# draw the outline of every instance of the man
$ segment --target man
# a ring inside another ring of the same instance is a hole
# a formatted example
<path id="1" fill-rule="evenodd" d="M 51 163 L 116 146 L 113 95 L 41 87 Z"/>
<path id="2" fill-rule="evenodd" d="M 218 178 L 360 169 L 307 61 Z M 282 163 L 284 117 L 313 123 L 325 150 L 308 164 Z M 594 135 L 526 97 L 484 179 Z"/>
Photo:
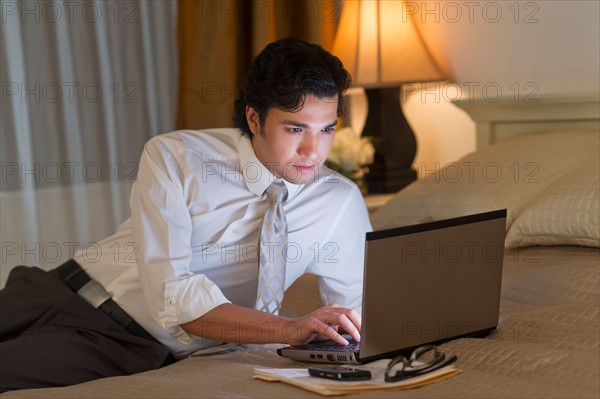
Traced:
<path id="1" fill-rule="evenodd" d="M 1 294 L 2 328 L 0 389 L 5 390 L 34 387 L 67 385 L 105 376 L 127 374 L 155 368 L 221 342 L 300 344 L 322 335 L 346 345 L 341 329 L 360 341 L 360 312 L 362 289 L 364 233 L 371 229 L 362 197 L 356 185 L 322 167 L 334 139 L 336 122 L 342 108 L 342 96 L 351 79 L 339 60 L 318 46 L 294 39 L 284 39 L 268 45 L 251 64 L 247 85 L 236 102 L 236 122 L 240 130 L 177 131 L 155 137 L 146 144 L 140 162 L 138 176 L 131 195 L 131 216 L 114 234 L 48 274 L 36 268 L 16 267 Z M 278 316 L 284 291 L 303 273 L 317 273 L 324 307 L 304 317 L 290 318 Z"/>

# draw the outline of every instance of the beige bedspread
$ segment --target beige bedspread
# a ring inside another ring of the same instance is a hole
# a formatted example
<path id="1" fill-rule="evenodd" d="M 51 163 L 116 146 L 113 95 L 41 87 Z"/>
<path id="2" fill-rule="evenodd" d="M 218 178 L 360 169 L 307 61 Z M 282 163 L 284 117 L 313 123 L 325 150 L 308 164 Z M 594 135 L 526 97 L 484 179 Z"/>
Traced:
<path id="1" fill-rule="evenodd" d="M 487 339 L 462 339 L 442 345 L 442 350 L 459 355 L 457 367 L 464 369 L 462 374 L 426 387 L 408 391 L 380 392 L 352 395 L 354 397 L 440 397 L 490 397 L 495 398 L 518 397 L 596 397 L 600 396 L 599 309 L 599 286 L 600 250 L 580 247 L 532 247 L 506 251 L 499 329 Z M 103 398 L 139 397 L 152 398 L 283 397 L 317 397 L 318 395 L 281 383 L 255 380 L 252 376 L 254 367 L 299 367 L 303 365 L 278 357 L 275 352 L 276 345 L 264 346 L 243 346 L 234 351 L 212 356 L 188 358 L 166 368 L 126 377 L 107 378 L 70 387 L 8 392 L 1 396 L 8 398 L 86 397 Z M 319 305 L 314 278 L 305 275 L 286 296 L 288 313 L 296 313 Z"/>

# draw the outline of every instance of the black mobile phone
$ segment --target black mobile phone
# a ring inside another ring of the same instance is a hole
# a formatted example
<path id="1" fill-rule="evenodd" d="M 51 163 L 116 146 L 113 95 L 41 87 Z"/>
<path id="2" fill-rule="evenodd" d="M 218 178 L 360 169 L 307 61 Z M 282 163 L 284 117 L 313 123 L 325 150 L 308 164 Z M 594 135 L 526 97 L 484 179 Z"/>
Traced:
<path id="1" fill-rule="evenodd" d="M 364 370 L 356 368 L 341 366 L 314 366 L 308 368 L 309 375 L 316 377 L 331 379 L 341 381 L 348 381 L 371 380 L 371 372 L 368 370 Z"/>

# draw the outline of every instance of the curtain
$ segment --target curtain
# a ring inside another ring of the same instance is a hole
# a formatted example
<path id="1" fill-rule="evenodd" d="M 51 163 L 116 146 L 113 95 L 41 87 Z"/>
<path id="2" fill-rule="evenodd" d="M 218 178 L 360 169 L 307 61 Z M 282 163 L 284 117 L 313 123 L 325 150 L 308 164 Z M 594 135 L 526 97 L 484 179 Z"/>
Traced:
<path id="1" fill-rule="evenodd" d="M 4 285 L 9 269 L 19 264 L 51 268 L 68 259 L 76 249 L 91 247 L 99 240 L 113 233 L 118 225 L 129 216 L 128 198 L 131 184 L 135 179 L 138 161 L 144 144 L 151 136 L 174 129 L 177 98 L 176 2 L 130 0 L 113 2 L 97 1 L 2 1 L 0 36 L 1 113 L 0 126 L 1 183 L 0 187 L 1 255 L 0 284 Z"/>
<path id="2" fill-rule="evenodd" d="M 268 43 L 284 37 L 294 37 L 317 43 L 330 51 L 341 12 L 342 1 L 302 1 L 298 0 L 276 1 L 252 0 L 232 0 L 212 1 L 184 0 L 179 2 L 178 25 L 178 47 L 180 67 L 179 84 L 179 104 L 177 116 L 177 128 L 194 128 L 233 127 L 233 104 L 244 84 L 247 71 L 251 61 Z"/>

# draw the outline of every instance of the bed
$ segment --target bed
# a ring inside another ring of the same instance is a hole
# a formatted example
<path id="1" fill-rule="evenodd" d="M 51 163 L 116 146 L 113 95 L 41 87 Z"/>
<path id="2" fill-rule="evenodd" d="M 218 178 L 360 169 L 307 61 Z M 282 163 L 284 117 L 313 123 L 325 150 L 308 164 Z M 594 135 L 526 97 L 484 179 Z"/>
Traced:
<path id="1" fill-rule="evenodd" d="M 457 366 L 464 371 L 459 375 L 415 390 L 353 394 L 353 397 L 413 397 L 417 398 L 510 397 L 600 397 L 599 275 L 600 271 L 600 206 L 598 197 L 600 161 L 600 103 L 598 94 L 541 98 L 535 103 L 465 101 L 457 104 L 477 122 L 478 150 L 407 187 L 371 216 L 376 230 L 502 208 L 508 209 L 499 329 L 484 339 L 465 338 L 446 343 L 440 348 L 445 352 L 459 355 Z M 70 387 L 15 391 L 3 394 L 3 398 L 89 397 L 106 398 L 135 397 L 157 398 L 168 397 L 278 397 L 315 397 L 319 395 L 282 383 L 260 381 L 252 378 L 254 367 L 302 367 L 302 364 L 278 357 L 275 350 L 279 345 L 239 345 L 211 355 L 190 357 L 165 368 L 131 376 L 107 378 Z M 300 278 L 286 294 L 284 313 L 290 315 L 302 314 L 320 306 L 315 276 L 305 275 Z"/>

